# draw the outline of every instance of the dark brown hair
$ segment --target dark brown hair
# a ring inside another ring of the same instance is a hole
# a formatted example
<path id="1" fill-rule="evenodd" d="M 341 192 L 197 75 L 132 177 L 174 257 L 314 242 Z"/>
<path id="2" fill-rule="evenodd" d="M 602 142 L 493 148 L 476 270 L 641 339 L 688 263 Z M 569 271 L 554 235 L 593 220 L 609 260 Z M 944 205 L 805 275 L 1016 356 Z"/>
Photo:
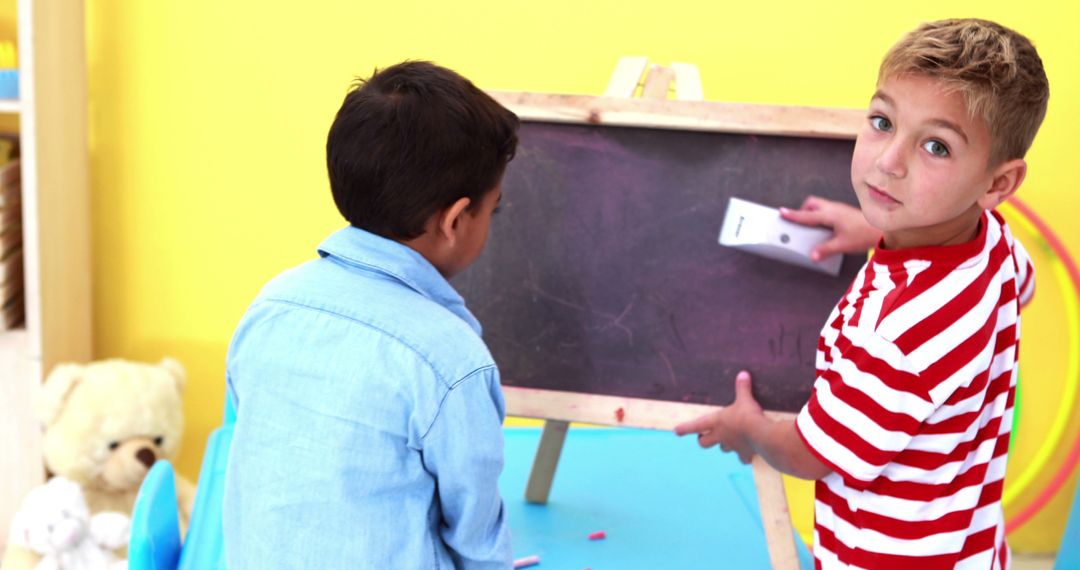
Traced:
<path id="1" fill-rule="evenodd" d="M 465 196 L 471 199 L 473 207 L 497 185 L 516 148 L 518 118 L 465 78 L 451 70 L 423 61 L 407 61 L 375 72 L 370 78 L 357 80 L 345 99 L 330 129 L 327 141 L 327 164 L 332 194 L 338 209 L 351 225 L 390 239 L 407 240 L 421 235 L 430 216 Z"/>

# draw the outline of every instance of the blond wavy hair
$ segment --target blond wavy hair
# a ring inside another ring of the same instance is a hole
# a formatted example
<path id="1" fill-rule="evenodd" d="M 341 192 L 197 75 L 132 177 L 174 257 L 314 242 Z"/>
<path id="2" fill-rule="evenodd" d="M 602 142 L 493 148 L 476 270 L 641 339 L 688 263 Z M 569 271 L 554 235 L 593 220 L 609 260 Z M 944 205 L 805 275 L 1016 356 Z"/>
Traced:
<path id="1" fill-rule="evenodd" d="M 981 117 L 988 126 L 992 140 L 990 165 L 1025 156 L 1045 116 L 1049 94 L 1049 86 L 1040 57 L 1029 39 L 1013 30 L 993 22 L 977 19 L 950 19 L 925 23 L 904 37 L 889 50 L 881 64 L 878 80 L 879 85 L 888 79 L 907 74 L 925 75 L 940 80 L 948 91 L 962 93 L 972 117 Z"/>

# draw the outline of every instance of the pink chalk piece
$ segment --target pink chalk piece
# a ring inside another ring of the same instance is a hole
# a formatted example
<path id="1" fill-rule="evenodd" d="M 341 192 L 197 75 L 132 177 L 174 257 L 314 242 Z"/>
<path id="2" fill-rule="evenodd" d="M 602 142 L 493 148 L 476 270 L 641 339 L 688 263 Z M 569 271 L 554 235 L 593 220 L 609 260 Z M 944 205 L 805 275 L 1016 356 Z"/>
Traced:
<path id="1" fill-rule="evenodd" d="M 601 530 L 601 531 L 592 532 L 587 537 L 591 540 L 600 540 L 606 538 L 606 532 Z"/>
<path id="2" fill-rule="evenodd" d="M 525 568 L 540 564 L 540 559 L 538 555 L 533 555 L 518 559 L 513 562 L 513 568 L 517 569 L 521 568 Z"/>
<path id="3" fill-rule="evenodd" d="M 625 410 L 621 407 L 619 407 L 615 412 L 615 416 L 618 422 L 623 422 L 625 417 Z"/>

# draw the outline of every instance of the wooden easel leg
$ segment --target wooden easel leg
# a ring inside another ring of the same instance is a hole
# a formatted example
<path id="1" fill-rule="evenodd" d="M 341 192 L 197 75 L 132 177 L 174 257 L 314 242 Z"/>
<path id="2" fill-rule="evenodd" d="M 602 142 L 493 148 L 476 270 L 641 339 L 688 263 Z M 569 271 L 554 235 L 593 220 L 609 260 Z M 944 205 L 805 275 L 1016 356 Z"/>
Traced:
<path id="1" fill-rule="evenodd" d="M 694 101 L 704 101 L 703 87 L 697 65 L 673 62 L 670 67 L 674 72 L 674 80 L 676 93 L 675 97 L 677 100 Z"/>
<path id="2" fill-rule="evenodd" d="M 781 474 L 759 456 L 755 456 L 752 461 L 752 468 L 758 495 L 762 521 L 770 558 L 771 566 L 774 570 L 798 570 L 799 566 L 790 517 Z"/>
<path id="3" fill-rule="evenodd" d="M 546 505 L 560 456 L 569 426 L 569 422 L 556 420 L 546 420 L 525 493 L 527 502 Z"/>
<path id="4" fill-rule="evenodd" d="M 658 66 L 653 66 L 649 71 L 644 82 L 641 97 L 644 99 L 650 99 L 663 100 L 667 99 L 671 85 L 675 78 L 675 74 L 674 70 L 668 67 Z"/>
<path id="5" fill-rule="evenodd" d="M 642 76 L 648 63 L 648 58 L 639 56 L 629 56 L 620 58 L 606 88 L 604 96 L 609 97 L 621 97 L 628 98 L 633 97 Z"/>

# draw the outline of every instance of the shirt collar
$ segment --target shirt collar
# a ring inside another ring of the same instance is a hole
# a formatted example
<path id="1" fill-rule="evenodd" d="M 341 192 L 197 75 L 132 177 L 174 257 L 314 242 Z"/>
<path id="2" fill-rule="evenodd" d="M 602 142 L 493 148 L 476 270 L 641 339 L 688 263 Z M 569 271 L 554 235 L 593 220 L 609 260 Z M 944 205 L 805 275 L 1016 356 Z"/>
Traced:
<path id="1" fill-rule="evenodd" d="M 892 250 L 884 249 L 884 238 L 880 239 L 873 253 L 872 261 L 886 265 L 891 269 L 902 270 L 906 261 L 921 260 L 932 262 L 942 267 L 961 268 L 978 261 L 980 254 L 985 251 L 985 247 L 990 226 L 998 224 L 989 211 L 984 211 L 980 219 L 980 226 L 977 236 L 973 239 L 964 243 L 946 246 L 929 246 Z"/>
<path id="2" fill-rule="evenodd" d="M 331 234 L 317 247 L 320 257 L 332 257 L 357 268 L 382 274 L 396 280 L 447 309 L 463 320 L 480 335 L 482 331 L 480 324 L 468 309 L 462 297 L 426 258 L 408 246 L 349 225 Z"/>

